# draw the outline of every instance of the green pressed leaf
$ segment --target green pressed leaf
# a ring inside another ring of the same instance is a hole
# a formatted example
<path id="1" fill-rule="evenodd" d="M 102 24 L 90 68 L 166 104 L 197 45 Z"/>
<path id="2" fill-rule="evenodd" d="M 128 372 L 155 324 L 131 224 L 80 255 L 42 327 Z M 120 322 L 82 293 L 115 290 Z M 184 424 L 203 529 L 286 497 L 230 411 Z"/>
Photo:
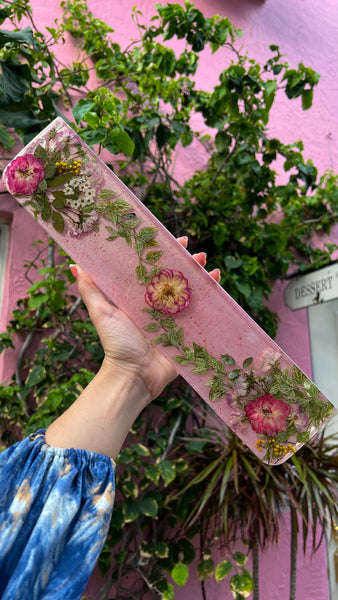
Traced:
<path id="1" fill-rule="evenodd" d="M 42 162 L 46 163 L 48 160 L 48 154 L 46 150 L 40 145 L 35 149 L 34 153 L 34 157 L 39 159 L 43 161 Z"/>
<path id="2" fill-rule="evenodd" d="M 65 173 L 63 174 L 57 175 L 57 176 L 48 181 L 48 188 L 51 188 L 58 187 L 68 182 L 75 177 L 73 173 Z"/>
<path id="3" fill-rule="evenodd" d="M 252 362 L 253 362 L 253 358 L 251 357 L 246 358 L 243 362 L 243 369 L 245 369 L 251 366 Z"/>
<path id="4" fill-rule="evenodd" d="M 158 508 L 158 504 L 155 498 L 149 496 L 142 499 L 139 504 L 139 507 L 142 513 L 147 516 L 154 518 L 157 516 Z"/>
<path id="5" fill-rule="evenodd" d="M 41 217 L 43 221 L 48 221 L 50 218 L 52 214 L 52 210 L 47 200 L 43 203 L 43 206 L 41 212 Z"/>
<path id="6" fill-rule="evenodd" d="M 232 567 L 232 565 L 230 561 L 223 561 L 217 565 L 215 573 L 215 578 L 217 582 L 218 582 L 224 579 L 228 574 Z"/>
<path id="7" fill-rule="evenodd" d="M 162 251 L 152 251 L 147 253 L 145 259 L 147 262 L 152 264 L 153 263 L 157 262 L 162 256 L 164 252 Z"/>
<path id="8" fill-rule="evenodd" d="M 176 356 L 172 357 L 173 360 L 179 364 L 186 365 L 184 364 L 188 364 L 192 362 L 192 359 L 186 358 L 188 357 L 181 355 Z"/>
<path id="9" fill-rule="evenodd" d="M 178 586 L 184 586 L 186 582 L 189 575 L 188 567 L 183 563 L 181 562 L 177 564 L 176 564 L 174 568 L 172 569 L 171 574 L 172 579 L 173 579 Z"/>
<path id="10" fill-rule="evenodd" d="M 68 199 L 64 192 L 60 190 L 56 191 L 53 191 L 54 200 L 52 202 L 52 206 L 57 209 L 65 208 L 63 207 L 66 206 Z"/>
<path id="11" fill-rule="evenodd" d="M 54 211 L 52 215 L 52 224 L 55 230 L 59 233 L 63 233 L 65 226 L 64 220 L 62 216 L 59 212 Z"/>
<path id="12" fill-rule="evenodd" d="M 107 189 L 102 189 L 99 193 L 99 197 L 105 199 L 105 198 L 109 198 L 115 196 L 116 196 L 115 192 L 111 190 Z"/>
<path id="13" fill-rule="evenodd" d="M 45 179 L 47 180 L 51 179 L 55 176 L 56 170 L 56 169 L 55 165 L 51 164 L 47 164 L 45 167 Z"/>
<path id="14" fill-rule="evenodd" d="M 149 324 L 143 327 L 143 330 L 151 332 L 156 332 L 158 331 L 160 326 L 159 325 L 158 323 L 152 322 L 154 323 L 149 323 Z"/>
<path id="15" fill-rule="evenodd" d="M 157 227 L 144 227 L 139 230 L 138 234 L 139 240 L 140 240 L 144 243 L 154 239 L 156 237 L 157 233 Z"/>
<path id="16" fill-rule="evenodd" d="M 232 366 L 236 364 L 236 362 L 233 357 L 227 354 L 223 355 L 222 353 L 221 358 L 224 364 L 228 366 Z"/>
<path id="17" fill-rule="evenodd" d="M 235 369 L 231 371 L 230 371 L 228 375 L 229 380 L 234 380 L 238 378 L 241 373 L 240 369 Z"/>

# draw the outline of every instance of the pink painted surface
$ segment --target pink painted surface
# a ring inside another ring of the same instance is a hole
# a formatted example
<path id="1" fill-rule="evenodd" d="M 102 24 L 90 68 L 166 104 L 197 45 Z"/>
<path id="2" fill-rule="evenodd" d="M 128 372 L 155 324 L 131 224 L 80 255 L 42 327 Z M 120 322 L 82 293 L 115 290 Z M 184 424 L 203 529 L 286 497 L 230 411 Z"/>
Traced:
<path id="1" fill-rule="evenodd" d="M 338 102 L 338 87 L 336 83 L 338 16 L 336 0 L 291 0 L 283 2 L 254 0 L 196 0 L 196 5 L 207 17 L 217 13 L 228 17 L 238 27 L 244 29 L 243 44 L 256 59 L 263 60 L 269 55 L 268 44 L 278 44 L 293 68 L 301 60 L 321 74 L 321 80 L 315 92 L 312 110 L 304 113 L 301 109 L 299 101 L 288 102 L 281 98 L 273 111 L 270 127 L 285 143 L 302 139 L 305 145 L 305 156 L 312 159 L 322 173 L 327 168 L 338 170 L 337 110 Z M 6 325 L 16 301 L 28 287 L 23 275 L 22 263 L 35 254 L 30 245 L 32 240 L 43 236 L 42 230 L 38 228 L 13 199 L 2 195 L 0 217 L 11 217 L 10 244 L 1 319 L 1 330 Z M 270 305 L 280 316 L 280 324 L 276 341 L 301 367 L 307 374 L 311 376 L 311 363 L 307 325 L 306 310 L 294 312 L 284 305 L 282 284 L 277 283 Z M 288 600 L 289 531 L 286 523 L 285 534 L 280 541 L 277 552 L 270 550 L 261 561 L 261 599 Z M 329 600 L 324 544 L 311 561 L 308 557 L 304 563 L 299 555 L 297 600 Z M 129 16 L 136 0 L 123 0 L 115 1 L 89 0 L 88 5 L 95 16 L 104 19 L 114 27 L 117 41 L 125 48 L 128 38 L 136 36 L 135 26 Z M 203 164 L 205 157 L 199 146 L 177 154 L 175 177 L 184 178 L 198 163 Z M 40 0 L 31 0 L 38 27 L 53 26 L 54 18 L 61 14 L 57 5 Z M 198 81 L 201 88 L 214 85 L 217 80 L 216 74 L 221 63 L 221 54 L 203 59 Z M 176 600 L 198 600 L 202 597 L 197 579 L 191 576 L 186 587 L 177 591 Z M 5 363 L 0 361 L 0 380 L 5 381 L 10 378 L 14 365 L 14 354 L 8 351 Z M 207 582 L 208 600 L 213 600 L 220 597 L 220 589 L 223 598 L 231 599 L 226 584 L 221 588 Z M 137 4 L 147 20 L 154 14 L 154 0 L 139 0 Z M 60 47 L 59 58 L 69 63 L 69 46 Z M 93 580 L 91 587 L 92 591 L 97 583 Z M 210 67 L 215 60 L 215 71 Z"/>

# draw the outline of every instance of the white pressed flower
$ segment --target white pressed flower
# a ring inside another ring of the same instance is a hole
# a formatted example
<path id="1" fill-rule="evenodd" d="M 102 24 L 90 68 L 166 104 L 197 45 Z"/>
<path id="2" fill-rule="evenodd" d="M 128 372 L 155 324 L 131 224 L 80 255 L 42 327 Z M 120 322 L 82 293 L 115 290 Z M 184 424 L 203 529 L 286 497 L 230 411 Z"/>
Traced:
<path id="1" fill-rule="evenodd" d="M 90 202 L 94 200 L 96 196 L 96 191 L 93 189 L 88 189 L 90 190 L 86 191 L 85 196 L 84 196 L 86 200 Z"/>

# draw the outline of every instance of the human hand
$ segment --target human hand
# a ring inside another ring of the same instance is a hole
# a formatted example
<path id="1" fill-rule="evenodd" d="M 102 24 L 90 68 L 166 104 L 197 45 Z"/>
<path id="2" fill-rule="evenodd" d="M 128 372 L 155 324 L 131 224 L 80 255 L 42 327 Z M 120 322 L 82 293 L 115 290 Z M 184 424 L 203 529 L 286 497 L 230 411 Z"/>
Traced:
<path id="1" fill-rule="evenodd" d="M 118 374 L 128 380 L 137 380 L 145 389 L 145 396 L 148 402 L 157 397 L 168 383 L 177 376 L 177 372 L 173 364 L 164 357 L 127 315 L 110 304 L 101 293 L 89 275 L 76 265 L 72 265 L 71 270 L 77 280 L 79 292 L 88 310 L 89 314 L 98 334 L 105 353 L 102 369 L 114 375 Z M 201 252 L 192 256 L 203 266 L 206 264 L 206 254 Z M 209 274 L 217 281 L 220 281 L 220 271 L 216 269 Z M 177 238 L 183 247 L 187 248 L 188 237 Z"/>

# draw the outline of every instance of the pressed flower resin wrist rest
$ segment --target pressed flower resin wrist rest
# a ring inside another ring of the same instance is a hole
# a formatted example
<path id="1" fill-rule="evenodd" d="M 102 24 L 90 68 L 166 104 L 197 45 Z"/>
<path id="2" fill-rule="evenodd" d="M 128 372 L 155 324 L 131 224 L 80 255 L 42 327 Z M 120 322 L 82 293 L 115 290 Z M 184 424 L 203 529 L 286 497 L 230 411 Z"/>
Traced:
<path id="1" fill-rule="evenodd" d="M 104 294 L 131 317 L 157 345 L 163 354 L 175 361 L 178 371 L 231 429 L 264 461 L 274 464 L 282 462 L 307 441 L 328 418 L 333 408 L 316 387 L 262 330 L 208 274 L 94 153 L 82 141 L 62 119 L 58 118 L 28 145 L 6 168 L 4 178 L 8 190 L 38 220 L 48 233 L 91 276 Z"/>

